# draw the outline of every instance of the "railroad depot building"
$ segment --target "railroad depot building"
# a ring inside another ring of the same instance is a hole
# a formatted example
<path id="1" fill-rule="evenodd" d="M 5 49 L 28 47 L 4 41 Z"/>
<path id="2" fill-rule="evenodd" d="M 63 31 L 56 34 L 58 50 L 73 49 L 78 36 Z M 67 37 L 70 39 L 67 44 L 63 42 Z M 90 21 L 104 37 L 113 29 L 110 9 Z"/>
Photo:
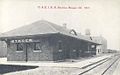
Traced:
<path id="1" fill-rule="evenodd" d="M 93 40 L 78 33 L 73 29 L 67 29 L 65 23 L 64 26 L 60 26 L 50 22 L 43 20 L 39 20 L 41 21 L 37 21 L 29 25 L 26 25 L 22 27 L 16 29 L 3 33 L 2 34 L 0 38 L 1 40 L 6 42 L 7 44 L 7 60 L 10 61 L 53 61 L 69 59 L 75 59 L 79 57 L 89 56 L 92 55 L 96 55 L 96 46 L 101 44 L 99 44 L 93 41 Z"/>
<path id="2" fill-rule="evenodd" d="M 108 52 L 107 47 L 107 41 L 104 37 L 100 36 L 93 36 L 93 38 L 92 36 L 93 40 L 102 45 L 98 45 L 96 48 L 96 54 L 107 53 Z"/>

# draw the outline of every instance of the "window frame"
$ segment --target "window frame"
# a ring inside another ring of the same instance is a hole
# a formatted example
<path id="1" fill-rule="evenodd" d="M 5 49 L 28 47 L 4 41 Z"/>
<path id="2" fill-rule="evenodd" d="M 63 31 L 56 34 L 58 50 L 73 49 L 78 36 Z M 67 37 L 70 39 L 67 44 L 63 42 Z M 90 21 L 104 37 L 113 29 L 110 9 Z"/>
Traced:
<path id="1" fill-rule="evenodd" d="M 23 52 L 24 48 L 23 45 L 24 47 L 23 43 L 16 43 L 16 52 Z M 21 47 L 21 48 L 20 49 L 20 47 Z"/>
<path id="2" fill-rule="evenodd" d="M 34 42 L 33 45 L 33 52 L 42 52 L 42 46 L 41 42 Z M 37 48 L 38 44 L 40 48 Z"/>

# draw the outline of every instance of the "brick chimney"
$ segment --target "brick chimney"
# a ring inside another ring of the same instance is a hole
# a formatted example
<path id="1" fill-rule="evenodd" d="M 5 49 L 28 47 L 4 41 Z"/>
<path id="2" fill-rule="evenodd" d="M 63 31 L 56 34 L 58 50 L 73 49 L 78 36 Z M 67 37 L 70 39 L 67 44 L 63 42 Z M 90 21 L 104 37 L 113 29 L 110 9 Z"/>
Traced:
<path id="1" fill-rule="evenodd" d="M 85 31 L 85 35 L 90 36 L 91 35 L 90 30 L 91 29 L 86 29 Z"/>

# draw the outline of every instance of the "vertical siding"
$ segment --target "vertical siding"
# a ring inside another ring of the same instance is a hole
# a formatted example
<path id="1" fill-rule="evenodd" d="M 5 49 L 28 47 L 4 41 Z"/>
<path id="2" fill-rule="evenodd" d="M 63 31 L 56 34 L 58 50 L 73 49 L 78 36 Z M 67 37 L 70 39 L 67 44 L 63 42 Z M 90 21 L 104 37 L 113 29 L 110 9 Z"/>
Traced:
<path id="1" fill-rule="evenodd" d="M 27 49 L 27 59 L 26 56 L 26 43 L 24 43 L 24 47 L 23 52 L 19 52 L 15 50 L 17 50 L 17 47 L 15 43 L 10 43 L 10 45 L 8 45 L 8 50 L 7 57 L 8 61 L 26 61 L 26 59 L 29 61 L 44 61 L 53 60 L 53 56 L 52 47 L 49 46 L 49 42 L 47 38 L 36 38 L 42 42 L 39 43 L 42 43 L 42 52 L 35 52 L 33 47 L 33 43 L 29 43 L 30 45 Z"/>
<path id="2" fill-rule="evenodd" d="M 28 50 L 28 61 L 49 61 L 53 60 L 53 55 L 52 57 L 53 53 L 52 55 L 52 49 L 49 45 L 49 42 L 47 38 L 40 38 L 38 39 L 42 42 L 39 42 L 42 44 L 42 48 L 41 52 L 37 51 L 34 51 L 33 47 L 33 43 L 32 43 L 30 48 Z"/>
<path id="3" fill-rule="evenodd" d="M 7 45 L 4 41 L 0 41 L 0 57 L 6 57 L 7 55 Z"/>
<path id="4" fill-rule="evenodd" d="M 52 50 L 55 50 L 53 52 L 53 56 L 54 60 L 58 60 L 71 59 L 75 59 L 81 57 L 79 56 L 83 56 L 81 54 L 82 52 L 80 51 L 84 51 L 84 48 L 82 48 L 82 45 L 85 45 L 81 43 L 82 41 L 76 39 L 76 40 L 73 38 L 61 35 L 57 35 L 56 38 L 55 40 L 55 38 L 51 40 L 54 40 L 54 42 L 52 41 L 53 46 L 52 47 L 56 48 Z M 62 41 L 62 45 L 63 43 L 62 47 L 62 49 L 63 47 L 62 52 L 59 52 L 58 46 L 58 42 L 59 40 Z"/>
<path id="5" fill-rule="evenodd" d="M 89 49 L 91 51 L 90 53 L 85 53 L 88 51 L 88 42 L 86 42 L 82 40 L 80 40 L 70 37 L 59 34 L 57 35 L 52 35 L 44 37 L 44 36 L 32 38 L 35 39 L 39 40 L 42 45 L 42 47 L 41 52 L 38 52 L 34 51 L 33 45 L 32 41 L 30 44 L 27 50 L 27 59 L 26 56 L 26 43 L 24 43 L 24 48 L 23 52 L 18 52 L 16 51 L 17 47 L 16 49 L 16 44 L 10 43 L 10 45 L 8 45 L 8 53 L 7 57 L 9 61 L 26 61 L 26 59 L 29 61 L 50 61 L 55 60 L 53 61 L 60 60 L 71 59 L 75 59 L 80 57 L 89 56 L 90 54 L 91 53 L 92 55 L 96 54 L 94 52 L 96 51 L 96 47 L 93 49 L 91 49 L 91 46 Z M 59 43 L 57 42 L 61 41 L 62 43 L 62 49 L 61 49 L 62 51 L 59 50 Z M 92 45 L 89 45 L 89 47 L 90 46 Z"/>
<path id="6" fill-rule="evenodd" d="M 25 45 L 22 47 L 24 47 L 23 51 L 19 52 L 15 50 L 17 50 L 16 44 L 12 43 L 10 43 L 10 46 L 8 43 L 7 48 L 8 46 L 7 50 L 8 48 L 7 53 L 7 60 L 10 61 L 26 61 L 25 49 Z"/>

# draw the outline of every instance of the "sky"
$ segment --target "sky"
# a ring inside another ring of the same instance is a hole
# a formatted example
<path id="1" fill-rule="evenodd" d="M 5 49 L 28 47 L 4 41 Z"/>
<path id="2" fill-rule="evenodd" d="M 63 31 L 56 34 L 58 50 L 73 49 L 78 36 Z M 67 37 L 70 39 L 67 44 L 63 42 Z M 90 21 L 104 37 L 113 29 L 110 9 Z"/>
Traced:
<path id="1" fill-rule="evenodd" d="M 74 29 L 78 32 L 82 34 L 85 34 L 85 29 L 90 29 L 91 33 L 91 36 L 100 36 L 100 35 L 107 39 L 109 49 L 120 49 L 120 10 L 120 0 L 59 0 L 61 1 L 57 0 L 0 0 L 0 33 L 6 32 L 13 29 L 23 26 L 23 25 L 27 25 L 33 22 L 40 20 L 46 20 L 62 26 L 64 22 L 65 23 L 67 24 L 67 28 Z M 48 9 L 38 8 L 42 6 L 57 6 L 66 7 L 70 6 L 71 7 L 82 7 L 82 9 Z M 84 7 L 89 7 L 85 9 Z"/>

